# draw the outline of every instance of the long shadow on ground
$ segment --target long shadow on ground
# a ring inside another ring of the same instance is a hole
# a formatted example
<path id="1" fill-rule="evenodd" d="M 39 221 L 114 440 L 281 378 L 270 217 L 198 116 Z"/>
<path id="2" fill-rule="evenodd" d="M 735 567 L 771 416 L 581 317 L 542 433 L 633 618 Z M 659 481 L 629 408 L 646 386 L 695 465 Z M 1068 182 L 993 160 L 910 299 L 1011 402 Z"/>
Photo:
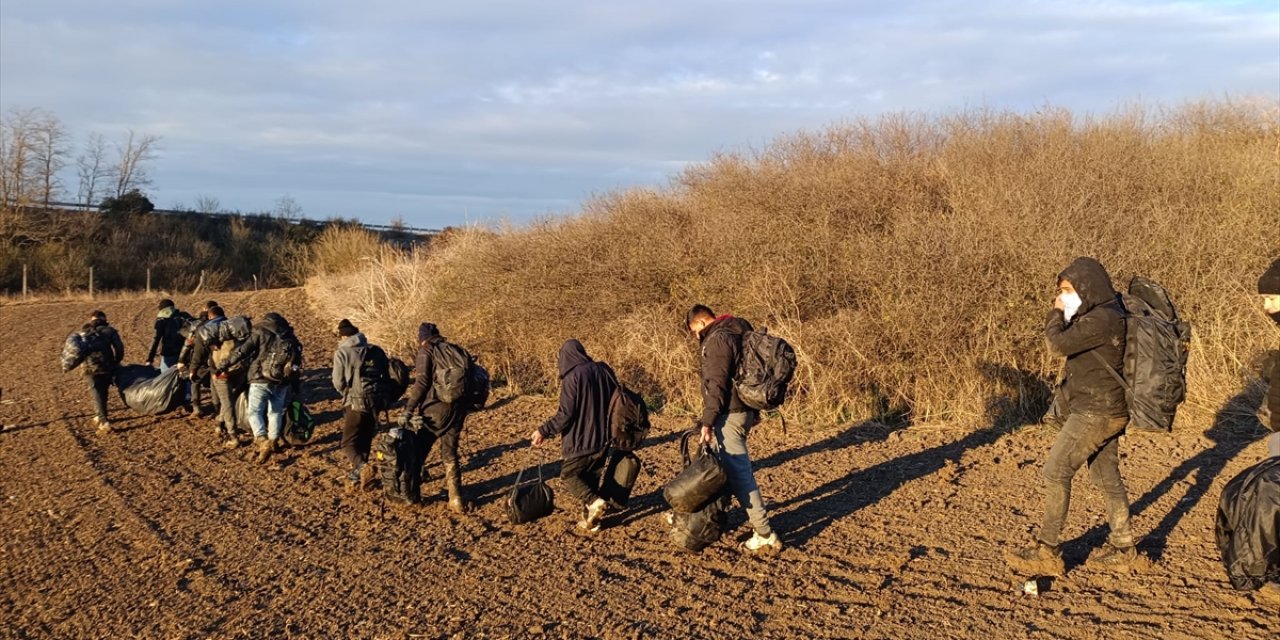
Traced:
<path id="1" fill-rule="evenodd" d="M 1003 365 L 987 364 L 979 368 L 985 376 L 1007 387 L 1008 392 L 988 401 L 988 426 L 953 442 L 901 457 L 856 471 L 773 506 L 777 513 L 773 519 L 776 528 L 782 531 L 789 545 L 802 548 L 834 523 L 884 499 L 909 482 L 928 476 L 944 468 L 948 462 L 957 463 L 966 451 L 991 444 L 1012 428 L 1043 414 L 1048 404 L 1049 386 L 1045 380 L 1031 373 Z M 835 436 L 796 450 L 780 453 L 760 461 L 759 469 L 800 459 L 817 451 L 851 446 L 865 442 L 884 440 L 893 430 L 879 421 L 854 426 Z"/>
<path id="2" fill-rule="evenodd" d="M 1140 525 L 1139 517 L 1159 500 L 1185 481 L 1191 484 L 1182 499 L 1152 527 L 1150 533 L 1137 544 L 1152 560 L 1158 561 L 1163 558 L 1170 534 L 1207 494 L 1213 482 L 1231 460 L 1256 439 L 1256 433 L 1263 428 L 1256 416 L 1263 392 L 1262 382 L 1255 382 L 1227 401 L 1216 414 L 1214 424 L 1203 434 L 1215 444 L 1177 465 L 1166 478 L 1130 505 L 1135 525 Z M 1103 524 L 1094 527 L 1071 544 L 1090 549 L 1100 546 L 1105 542 L 1108 530 Z M 1133 436 L 1136 446 L 1143 446 L 1142 435 Z"/>

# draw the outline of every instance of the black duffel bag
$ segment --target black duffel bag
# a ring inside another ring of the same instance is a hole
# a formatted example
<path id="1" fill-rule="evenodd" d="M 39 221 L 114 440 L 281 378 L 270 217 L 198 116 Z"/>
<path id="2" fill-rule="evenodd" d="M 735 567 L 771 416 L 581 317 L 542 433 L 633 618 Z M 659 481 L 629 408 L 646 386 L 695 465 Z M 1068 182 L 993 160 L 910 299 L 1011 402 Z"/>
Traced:
<path id="1" fill-rule="evenodd" d="M 614 509 L 622 509 L 626 507 L 642 468 L 642 463 L 632 451 L 612 450 L 601 482 L 600 496 L 606 500 Z"/>
<path id="2" fill-rule="evenodd" d="M 538 476 L 536 481 L 532 480 L 526 483 L 521 482 L 526 469 L 521 469 L 517 476 L 515 484 L 509 492 L 504 504 L 507 517 L 512 524 L 522 524 L 531 522 L 551 514 L 555 508 L 553 490 L 543 481 L 542 468 L 543 461 L 540 457 L 537 468 Z"/>
<path id="3" fill-rule="evenodd" d="M 720 539 L 726 528 L 726 513 L 729 507 L 728 494 L 722 493 L 694 513 L 684 513 L 674 512 L 669 515 L 670 535 L 673 541 L 683 549 L 693 552 L 699 552 Z"/>
<path id="4" fill-rule="evenodd" d="M 700 429 L 693 429 L 683 434 L 680 444 L 680 452 L 685 466 L 682 472 L 663 489 L 664 498 L 676 512 L 691 513 L 698 511 L 720 493 L 726 484 L 727 479 L 717 452 L 709 444 L 701 443 L 696 457 L 691 457 L 689 450 L 689 440 L 700 436 Z"/>
<path id="5" fill-rule="evenodd" d="M 1280 582 L 1280 457 L 1270 457 L 1244 470 L 1224 486 L 1216 516 L 1216 539 L 1229 580 L 1235 590 L 1248 591 L 1259 589 L 1268 582 Z"/>

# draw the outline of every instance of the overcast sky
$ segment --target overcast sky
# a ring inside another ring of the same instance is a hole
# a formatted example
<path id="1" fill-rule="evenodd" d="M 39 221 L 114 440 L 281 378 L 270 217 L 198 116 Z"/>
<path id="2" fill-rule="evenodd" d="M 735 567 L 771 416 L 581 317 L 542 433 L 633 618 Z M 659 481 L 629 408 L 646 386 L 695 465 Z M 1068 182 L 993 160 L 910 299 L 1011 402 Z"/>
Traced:
<path id="1" fill-rule="evenodd" d="M 862 116 L 905 110 L 944 112 L 978 106 L 1026 110 L 1048 103 L 1101 113 L 1130 102 L 1174 104 L 1190 99 L 1229 96 L 1280 96 L 1280 4 L 1276 0 L 1177 2 L 1134 0 L 989 1 L 660 0 L 626 1 L 252 0 L 4 0 L 0 2 L 0 108 L 39 107 L 55 113 L 79 140 L 92 131 L 114 138 L 130 128 L 163 136 L 151 192 L 158 207 L 193 203 L 198 194 L 214 196 L 228 209 L 267 210 L 283 195 L 294 197 L 309 218 L 339 215 L 380 223 L 398 215 L 416 227 L 574 212 L 589 195 L 632 185 L 662 185 L 683 166 L 720 151 L 759 147 L 776 135 Z"/>

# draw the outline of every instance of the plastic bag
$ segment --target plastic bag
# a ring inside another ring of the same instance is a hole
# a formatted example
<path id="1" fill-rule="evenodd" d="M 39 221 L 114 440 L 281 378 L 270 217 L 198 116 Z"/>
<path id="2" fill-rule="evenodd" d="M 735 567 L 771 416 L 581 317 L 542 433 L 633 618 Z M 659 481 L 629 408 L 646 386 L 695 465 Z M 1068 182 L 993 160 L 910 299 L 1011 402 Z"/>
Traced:
<path id="1" fill-rule="evenodd" d="M 122 400 L 132 411 L 146 415 L 160 415 L 173 410 L 183 403 L 184 397 L 182 380 L 177 369 L 172 368 L 163 373 L 149 366 L 133 365 L 120 368 L 116 375 L 116 383 Z"/>

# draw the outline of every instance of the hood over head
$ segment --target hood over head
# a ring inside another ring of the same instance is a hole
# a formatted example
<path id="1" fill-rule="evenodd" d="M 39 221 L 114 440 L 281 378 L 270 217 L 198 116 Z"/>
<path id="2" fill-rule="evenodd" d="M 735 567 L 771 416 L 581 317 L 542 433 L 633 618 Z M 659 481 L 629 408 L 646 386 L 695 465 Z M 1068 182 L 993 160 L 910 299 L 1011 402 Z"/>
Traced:
<path id="1" fill-rule="evenodd" d="M 440 332 L 435 324 L 427 322 L 420 323 L 418 330 L 418 339 L 419 343 L 424 342 L 429 342 L 440 337 Z"/>
<path id="2" fill-rule="evenodd" d="M 290 326 L 283 316 L 274 312 L 265 313 L 258 325 L 274 333 L 282 333 L 290 329 Z"/>
<path id="3" fill-rule="evenodd" d="M 1258 281 L 1258 293 L 1264 295 L 1280 295 L 1280 259 L 1276 259 Z"/>
<path id="4" fill-rule="evenodd" d="M 339 348 L 350 347 L 357 348 L 362 347 L 367 345 L 367 340 L 364 334 L 357 332 L 355 334 L 343 337 L 339 344 Z"/>
<path id="5" fill-rule="evenodd" d="M 594 362 L 587 354 L 582 344 L 576 339 L 568 339 L 562 346 L 559 351 L 558 358 L 558 367 L 559 375 L 562 379 L 575 368 L 583 364 Z"/>
<path id="6" fill-rule="evenodd" d="M 1116 299 L 1117 293 L 1112 284 L 1110 276 L 1103 265 L 1094 258 L 1086 257 L 1079 257 L 1058 275 L 1058 281 L 1066 280 L 1070 282 L 1082 300 L 1082 305 L 1077 315 L 1082 315 L 1094 307 L 1110 303 Z"/>

